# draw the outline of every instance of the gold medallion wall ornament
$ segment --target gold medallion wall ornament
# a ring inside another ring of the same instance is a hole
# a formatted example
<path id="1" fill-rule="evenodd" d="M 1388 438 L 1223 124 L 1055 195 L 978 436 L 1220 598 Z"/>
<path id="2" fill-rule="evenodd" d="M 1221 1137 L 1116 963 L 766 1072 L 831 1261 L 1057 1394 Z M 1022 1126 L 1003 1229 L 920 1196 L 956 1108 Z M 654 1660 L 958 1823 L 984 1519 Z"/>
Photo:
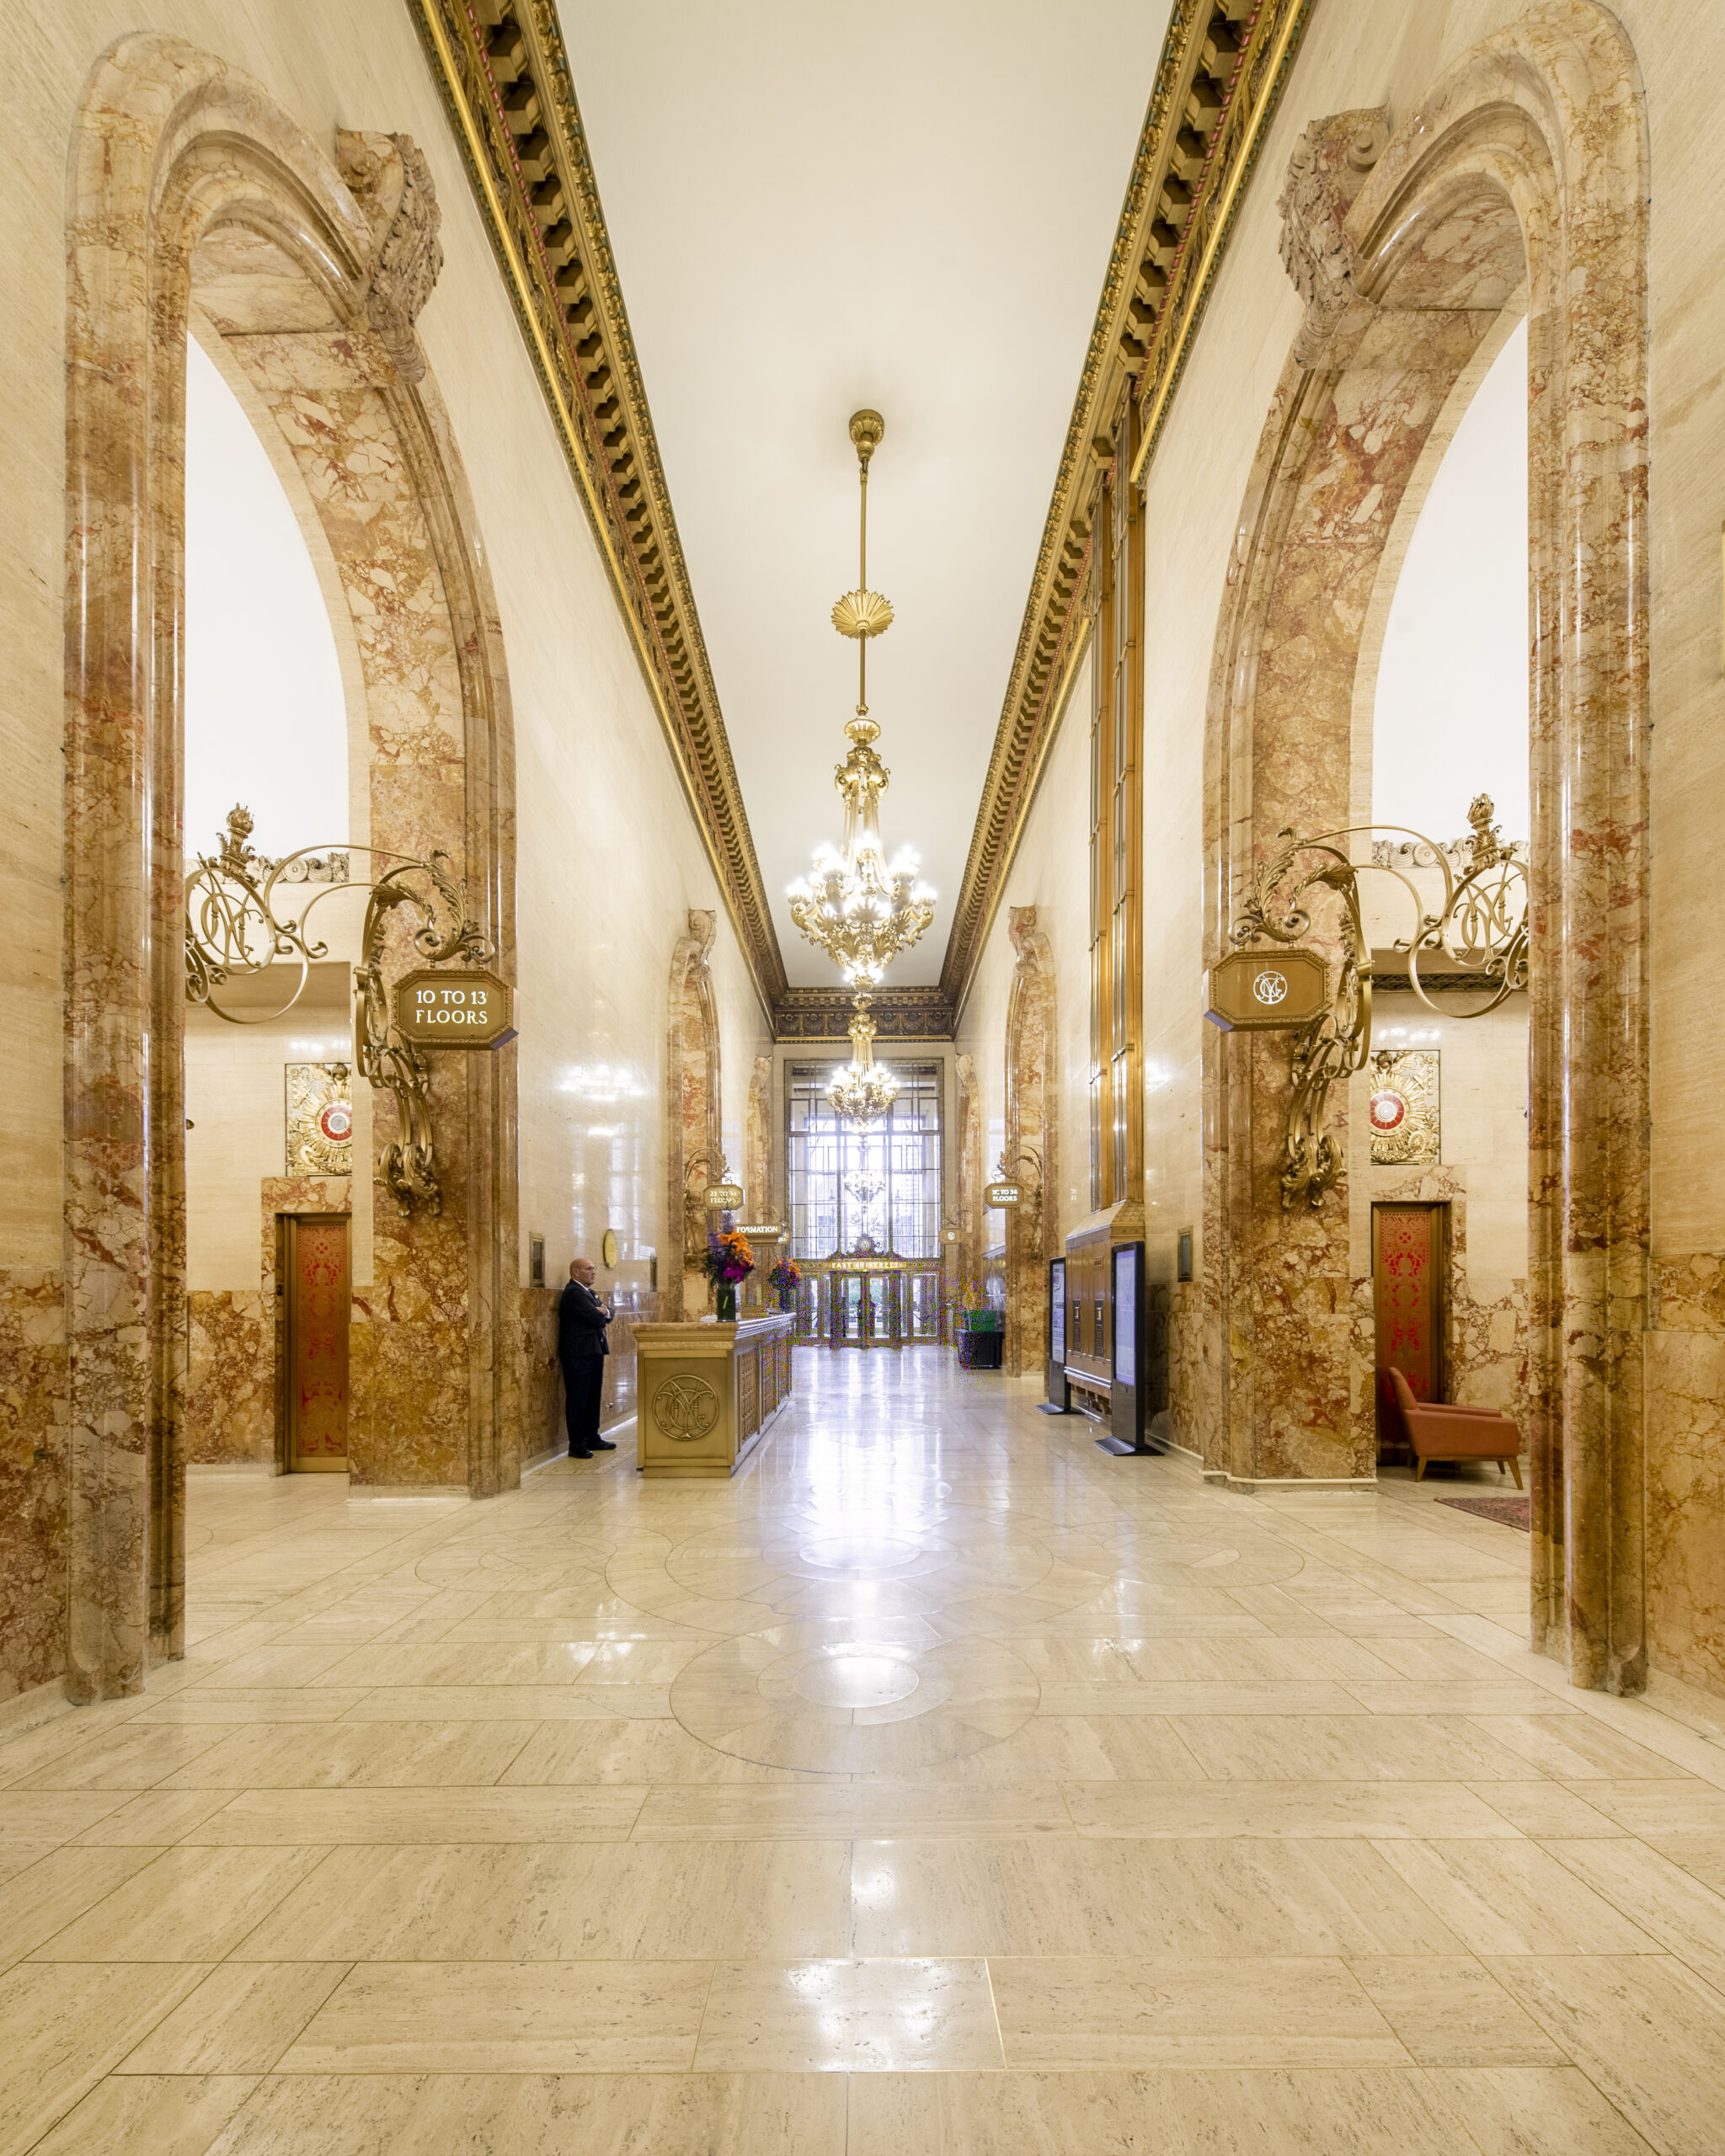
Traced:
<path id="1" fill-rule="evenodd" d="M 1370 1056 L 1371 1091 L 1368 1111 L 1373 1166 L 1437 1165 L 1440 1160 L 1439 1061 L 1438 1052 L 1378 1050 Z"/>
<path id="2" fill-rule="evenodd" d="M 697 1442 L 711 1433 L 719 1420 L 721 1404 L 718 1393 L 708 1381 L 697 1376 L 674 1376 L 658 1385 L 652 1397 L 653 1414 L 659 1430 L 665 1437 L 679 1443 Z"/>
<path id="3" fill-rule="evenodd" d="M 286 1172 L 290 1176 L 349 1176 L 352 1171 L 353 1116 L 350 1066 L 340 1064 L 291 1064 L 285 1066 L 286 1100 Z"/>

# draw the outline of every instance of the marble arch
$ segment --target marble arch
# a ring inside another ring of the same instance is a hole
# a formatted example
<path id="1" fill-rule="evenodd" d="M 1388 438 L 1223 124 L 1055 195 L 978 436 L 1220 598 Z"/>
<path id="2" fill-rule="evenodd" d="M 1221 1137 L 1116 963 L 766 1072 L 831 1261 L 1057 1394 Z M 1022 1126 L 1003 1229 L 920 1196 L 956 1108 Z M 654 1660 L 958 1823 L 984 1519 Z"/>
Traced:
<path id="1" fill-rule="evenodd" d="M 119 39 L 93 69 L 74 126 L 68 201 L 66 901 L 66 1297 L 70 1358 L 67 1691 L 81 1700 L 139 1689 L 148 1663 L 184 1652 L 184 990 L 180 970 L 184 349 L 195 300 L 278 419 L 316 500 L 355 616 L 371 717 L 372 844 L 410 853 L 442 844 L 459 859 L 513 974 L 513 740 L 498 617 L 458 453 L 413 329 L 437 269 L 435 202 L 423 160 L 406 136 L 346 135 L 329 157 L 248 77 L 180 40 L 145 32 Z M 517 1478 L 514 1055 L 439 1067 L 434 1089 L 445 1197 L 442 1216 L 379 1223 L 371 1298 L 354 1311 L 355 1472 L 361 1480 L 459 1483 L 483 1497 Z"/>
<path id="2" fill-rule="evenodd" d="M 1307 312 L 1267 419 L 1239 524 L 1213 662 L 1205 750 L 1208 955 L 1217 956 L 1251 867 L 1281 828 L 1347 822 L 1350 714 L 1362 624 L 1402 492 L 1454 382 L 1525 280 L 1530 327 L 1530 732 L 1533 878 L 1530 1156 L 1534 1644 L 1566 1661 L 1576 1684 L 1629 1692 L 1645 1683 L 1642 1367 L 1648 1227 L 1646 382 L 1647 133 L 1636 59 L 1616 19 L 1590 0 L 1546 0 L 1466 54 L 1392 135 L 1383 114 L 1345 113 L 1307 131 L 1284 193 L 1284 253 Z M 1363 1478 L 1372 1472 L 1369 1286 L 1349 1246 L 1345 1202 L 1306 1215 L 1283 1214 L 1275 1188 L 1288 1077 L 1286 1042 L 1209 1039 L 1205 1050 L 1205 1356 L 1215 1378 L 1195 1406 L 1207 1468 L 1241 1484 Z"/>
<path id="3" fill-rule="evenodd" d="M 1022 1205 L 1007 1217 L 1006 1358 L 1012 1374 L 1040 1373 L 1046 1358 L 1046 1262 L 1059 1246 L 1055 1236 L 1058 1196 L 1055 988 L 1052 947 L 1033 905 L 1009 910 L 1009 933 L 1017 958 L 1008 995 L 1006 1028 L 1006 1156 L 1011 1173 L 1028 1175 L 1028 1169 L 1010 1166 L 1023 1152 L 1034 1153 L 1042 1161 L 1038 1203 Z"/>

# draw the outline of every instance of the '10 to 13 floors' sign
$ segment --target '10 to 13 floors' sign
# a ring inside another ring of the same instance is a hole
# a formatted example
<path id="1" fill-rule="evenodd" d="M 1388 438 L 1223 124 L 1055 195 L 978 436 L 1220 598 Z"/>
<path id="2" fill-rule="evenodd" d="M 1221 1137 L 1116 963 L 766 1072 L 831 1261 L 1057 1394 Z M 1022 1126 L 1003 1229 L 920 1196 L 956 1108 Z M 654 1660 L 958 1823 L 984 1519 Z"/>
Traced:
<path id="1" fill-rule="evenodd" d="M 461 970 L 422 969 L 406 975 L 395 988 L 395 1020 L 403 1038 L 418 1047 L 430 1049 L 491 1049 L 515 1038 L 512 988 L 493 972 L 465 969 Z"/>

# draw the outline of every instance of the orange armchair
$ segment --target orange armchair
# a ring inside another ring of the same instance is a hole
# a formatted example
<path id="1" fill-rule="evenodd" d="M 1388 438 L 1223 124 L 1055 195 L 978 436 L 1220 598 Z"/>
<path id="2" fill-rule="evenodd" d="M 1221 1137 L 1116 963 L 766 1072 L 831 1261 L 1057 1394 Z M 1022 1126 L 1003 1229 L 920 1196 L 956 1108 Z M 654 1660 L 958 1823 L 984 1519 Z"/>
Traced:
<path id="1" fill-rule="evenodd" d="M 1402 1370 L 1392 1369 L 1388 1373 L 1417 1460 L 1416 1480 L 1422 1479 L 1430 1461 L 1493 1460 L 1501 1472 L 1508 1465 L 1518 1490 L 1523 1486 L 1519 1470 L 1519 1433 L 1513 1420 L 1496 1410 L 1452 1403 L 1425 1403 L 1417 1400 Z"/>

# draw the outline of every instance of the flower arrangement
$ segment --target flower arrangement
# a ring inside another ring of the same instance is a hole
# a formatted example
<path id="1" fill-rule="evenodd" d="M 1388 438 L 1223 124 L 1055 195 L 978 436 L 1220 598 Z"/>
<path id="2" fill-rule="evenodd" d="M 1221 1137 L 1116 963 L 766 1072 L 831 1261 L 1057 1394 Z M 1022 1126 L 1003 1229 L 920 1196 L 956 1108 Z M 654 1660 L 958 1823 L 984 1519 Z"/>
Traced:
<path id="1" fill-rule="evenodd" d="M 721 1322 L 734 1322 L 737 1315 L 737 1284 L 755 1270 L 753 1254 L 747 1239 L 735 1229 L 722 1231 L 709 1230 L 705 1269 L 714 1287 L 717 1314 Z"/>
<path id="2" fill-rule="evenodd" d="M 800 1284 L 802 1276 L 799 1267 L 788 1258 L 782 1258 L 774 1264 L 767 1276 L 768 1283 L 781 1294 L 793 1293 Z"/>
<path id="3" fill-rule="evenodd" d="M 709 1280 L 718 1286 L 733 1288 L 755 1270 L 754 1257 L 748 1240 L 739 1231 L 733 1230 L 722 1232 L 709 1231 L 706 1269 Z"/>

